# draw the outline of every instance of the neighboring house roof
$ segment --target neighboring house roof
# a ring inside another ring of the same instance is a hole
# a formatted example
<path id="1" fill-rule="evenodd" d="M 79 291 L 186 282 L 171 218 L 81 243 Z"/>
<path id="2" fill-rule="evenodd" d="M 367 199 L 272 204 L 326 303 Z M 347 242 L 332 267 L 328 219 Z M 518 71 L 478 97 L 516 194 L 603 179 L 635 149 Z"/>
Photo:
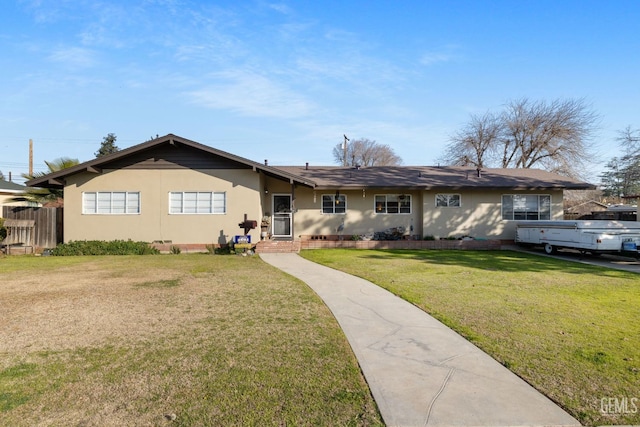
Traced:
<path id="1" fill-rule="evenodd" d="M 595 189 L 593 185 L 556 174 L 536 169 L 482 169 L 479 173 L 476 169 L 466 167 L 380 166 L 356 168 L 348 167 L 269 166 L 246 159 L 172 134 L 168 135 L 56 172 L 28 181 L 26 185 L 51 188 L 64 188 L 66 177 L 82 172 L 101 173 L 102 169 L 112 169 L 127 168 L 134 164 L 138 167 L 174 166 L 181 167 L 196 167 L 192 165 L 179 166 L 169 162 L 166 157 L 172 155 L 171 147 L 181 147 L 197 151 L 201 158 L 220 158 L 239 167 L 252 169 L 289 182 L 319 189 L 384 188 L 401 190 L 487 188 L 522 189 Z"/>
<path id="2" fill-rule="evenodd" d="M 65 178 L 72 175 L 83 172 L 101 173 L 102 169 L 115 169 L 127 167 L 132 163 L 128 160 L 138 161 L 151 160 L 153 164 L 160 164 L 166 159 L 148 157 L 157 153 L 157 149 L 161 149 L 169 147 L 186 147 L 197 151 L 201 154 L 222 158 L 231 163 L 235 163 L 239 167 L 248 168 L 297 184 L 314 187 L 314 183 L 305 178 L 259 163 L 172 134 L 167 135 L 145 142 L 87 162 L 33 179 L 27 182 L 27 186 L 34 186 L 50 188 L 63 188 L 65 184 Z"/>
<path id="3" fill-rule="evenodd" d="M 24 193 L 27 189 L 27 187 L 19 184 L 14 183 L 10 181 L 0 180 L 0 193 L 11 194 L 17 194 Z"/>
<path id="4" fill-rule="evenodd" d="M 599 208 L 599 210 L 605 210 L 609 207 L 607 204 L 603 203 L 594 200 L 590 200 L 585 202 L 571 206 L 565 209 L 567 213 L 568 212 L 581 211 L 579 212 L 590 210 L 592 211 L 595 208 Z"/>
<path id="5" fill-rule="evenodd" d="M 537 189 L 595 189 L 594 185 L 538 169 L 495 169 L 489 168 L 479 171 L 475 168 L 448 166 L 379 166 L 355 168 L 351 167 L 335 167 L 288 166 L 277 168 L 314 181 L 318 189 L 333 189 L 370 187 L 396 189 L 467 189 L 472 188 Z"/>

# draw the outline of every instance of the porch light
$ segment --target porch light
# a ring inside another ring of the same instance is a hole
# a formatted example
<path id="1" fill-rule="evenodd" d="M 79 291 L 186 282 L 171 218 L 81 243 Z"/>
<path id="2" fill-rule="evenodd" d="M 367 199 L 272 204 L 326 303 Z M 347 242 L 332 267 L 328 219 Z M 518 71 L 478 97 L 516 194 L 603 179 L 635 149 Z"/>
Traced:
<path id="1" fill-rule="evenodd" d="M 267 194 L 269 193 L 269 191 L 267 187 L 265 185 L 264 189 L 264 193 Z"/>

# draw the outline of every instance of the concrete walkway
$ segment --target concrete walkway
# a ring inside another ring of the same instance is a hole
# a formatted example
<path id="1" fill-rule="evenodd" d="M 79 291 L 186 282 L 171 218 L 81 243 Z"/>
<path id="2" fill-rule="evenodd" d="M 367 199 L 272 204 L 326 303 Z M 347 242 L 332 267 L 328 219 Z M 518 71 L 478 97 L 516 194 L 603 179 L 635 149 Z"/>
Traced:
<path id="1" fill-rule="evenodd" d="M 580 426 L 577 421 L 514 374 L 466 340 L 421 310 L 368 281 L 310 262 L 293 253 L 259 254 L 264 261 L 307 283 L 324 301 L 341 326 L 356 356 L 386 425 L 390 427 L 401 426 Z"/>

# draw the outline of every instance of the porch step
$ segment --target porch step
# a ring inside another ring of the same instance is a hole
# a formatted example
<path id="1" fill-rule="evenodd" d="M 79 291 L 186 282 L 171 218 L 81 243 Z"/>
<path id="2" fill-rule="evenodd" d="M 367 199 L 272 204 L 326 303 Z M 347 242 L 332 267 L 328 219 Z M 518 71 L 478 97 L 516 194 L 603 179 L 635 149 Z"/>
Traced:
<path id="1" fill-rule="evenodd" d="M 256 243 L 256 253 L 282 253 L 299 252 L 301 244 L 300 241 L 280 240 L 266 240 Z"/>

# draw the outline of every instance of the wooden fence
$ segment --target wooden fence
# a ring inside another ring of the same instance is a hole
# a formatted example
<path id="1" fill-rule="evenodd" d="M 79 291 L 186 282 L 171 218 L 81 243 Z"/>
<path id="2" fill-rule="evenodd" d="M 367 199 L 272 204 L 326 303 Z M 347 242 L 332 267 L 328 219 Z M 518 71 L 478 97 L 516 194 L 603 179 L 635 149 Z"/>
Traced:
<path id="1" fill-rule="evenodd" d="M 40 248 L 54 248 L 59 243 L 63 243 L 63 208 L 35 207 L 11 206 L 3 206 L 2 217 L 6 219 L 21 220 L 30 220 L 34 221 L 33 239 L 33 246 Z"/>

